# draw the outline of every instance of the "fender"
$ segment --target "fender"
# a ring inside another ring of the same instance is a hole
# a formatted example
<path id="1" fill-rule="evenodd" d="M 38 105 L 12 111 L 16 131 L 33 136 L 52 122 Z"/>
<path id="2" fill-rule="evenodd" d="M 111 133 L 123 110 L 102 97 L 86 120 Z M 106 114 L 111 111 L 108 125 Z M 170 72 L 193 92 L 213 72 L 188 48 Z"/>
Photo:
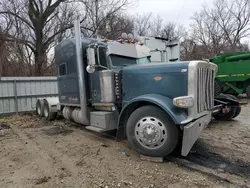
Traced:
<path id="1" fill-rule="evenodd" d="M 142 95 L 135 98 L 130 101 L 125 105 L 120 114 L 118 121 L 117 138 L 121 139 L 125 139 L 125 131 L 126 121 L 130 114 L 136 109 L 142 106 L 147 105 L 156 105 L 167 113 L 176 125 L 178 125 L 187 118 L 187 114 L 185 109 L 178 108 L 173 105 L 173 100 L 170 98 L 162 95 L 156 94 L 145 94 L 147 95 Z"/>

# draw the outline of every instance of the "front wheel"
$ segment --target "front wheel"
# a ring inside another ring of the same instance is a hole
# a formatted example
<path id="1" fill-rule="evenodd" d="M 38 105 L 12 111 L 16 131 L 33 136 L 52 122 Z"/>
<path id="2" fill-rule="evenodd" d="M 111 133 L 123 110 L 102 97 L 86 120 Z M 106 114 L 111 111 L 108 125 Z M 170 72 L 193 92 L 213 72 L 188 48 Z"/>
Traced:
<path id="1" fill-rule="evenodd" d="M 168 155 L 174 150 L 177 145 L 178 141 L 179 130 L 177 126 L 169 119 L 168 114 L 159 108 L 154 106 L 148 105 L 150 106 L 144 106 L 137 109 L 132 113 L 127 122 L 126 128 L 126 132 L 128 140 L 135 150 L 140 154 L 148 156 L 157 157 L 163 157 Z"/>

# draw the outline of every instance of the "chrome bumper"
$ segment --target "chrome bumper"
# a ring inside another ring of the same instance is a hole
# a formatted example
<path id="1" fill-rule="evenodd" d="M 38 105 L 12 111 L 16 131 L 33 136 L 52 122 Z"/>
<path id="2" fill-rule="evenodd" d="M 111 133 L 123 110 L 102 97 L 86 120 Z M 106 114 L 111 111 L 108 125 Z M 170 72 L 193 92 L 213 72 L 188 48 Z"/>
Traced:
<path id="1" fill-rule="evenodd" d="M 184 126 L 183 127 L 183 137 L 181 155 L 183 156 L 187 156 L 197 139 L 199 138 L 203 129 L 208 125 L 211 120 L 211 113 L 210 113 L 200 118 L 195 121 L 188 124 Z"/>

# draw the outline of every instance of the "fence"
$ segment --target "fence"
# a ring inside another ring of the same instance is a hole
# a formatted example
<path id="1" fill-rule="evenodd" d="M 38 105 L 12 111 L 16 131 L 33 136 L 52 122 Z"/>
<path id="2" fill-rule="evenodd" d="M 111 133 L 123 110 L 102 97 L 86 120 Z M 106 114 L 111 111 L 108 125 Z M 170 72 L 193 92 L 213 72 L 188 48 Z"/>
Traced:
<path id="1" fill-rule="evenodd" d="M 35 106 L 37 98 L 44 97 L 52 97 L 58 95 L 57 78 L 55 77 L 0 77 L 0 115 L 5 114 L 23 112 L 35 110 Z"/>

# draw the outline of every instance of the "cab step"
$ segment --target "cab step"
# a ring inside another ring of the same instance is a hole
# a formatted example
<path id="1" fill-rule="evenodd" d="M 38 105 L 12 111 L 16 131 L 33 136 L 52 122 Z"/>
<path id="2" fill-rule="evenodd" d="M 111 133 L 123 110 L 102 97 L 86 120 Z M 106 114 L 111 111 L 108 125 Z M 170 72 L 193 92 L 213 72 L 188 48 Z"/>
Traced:
<path id="1" fill-rule="evenodd" d="M 101 133 L 106 131 L 106 130 L 98 127 L 92 126 L 86 126 L 85 128 L 92 131 Z"/>

